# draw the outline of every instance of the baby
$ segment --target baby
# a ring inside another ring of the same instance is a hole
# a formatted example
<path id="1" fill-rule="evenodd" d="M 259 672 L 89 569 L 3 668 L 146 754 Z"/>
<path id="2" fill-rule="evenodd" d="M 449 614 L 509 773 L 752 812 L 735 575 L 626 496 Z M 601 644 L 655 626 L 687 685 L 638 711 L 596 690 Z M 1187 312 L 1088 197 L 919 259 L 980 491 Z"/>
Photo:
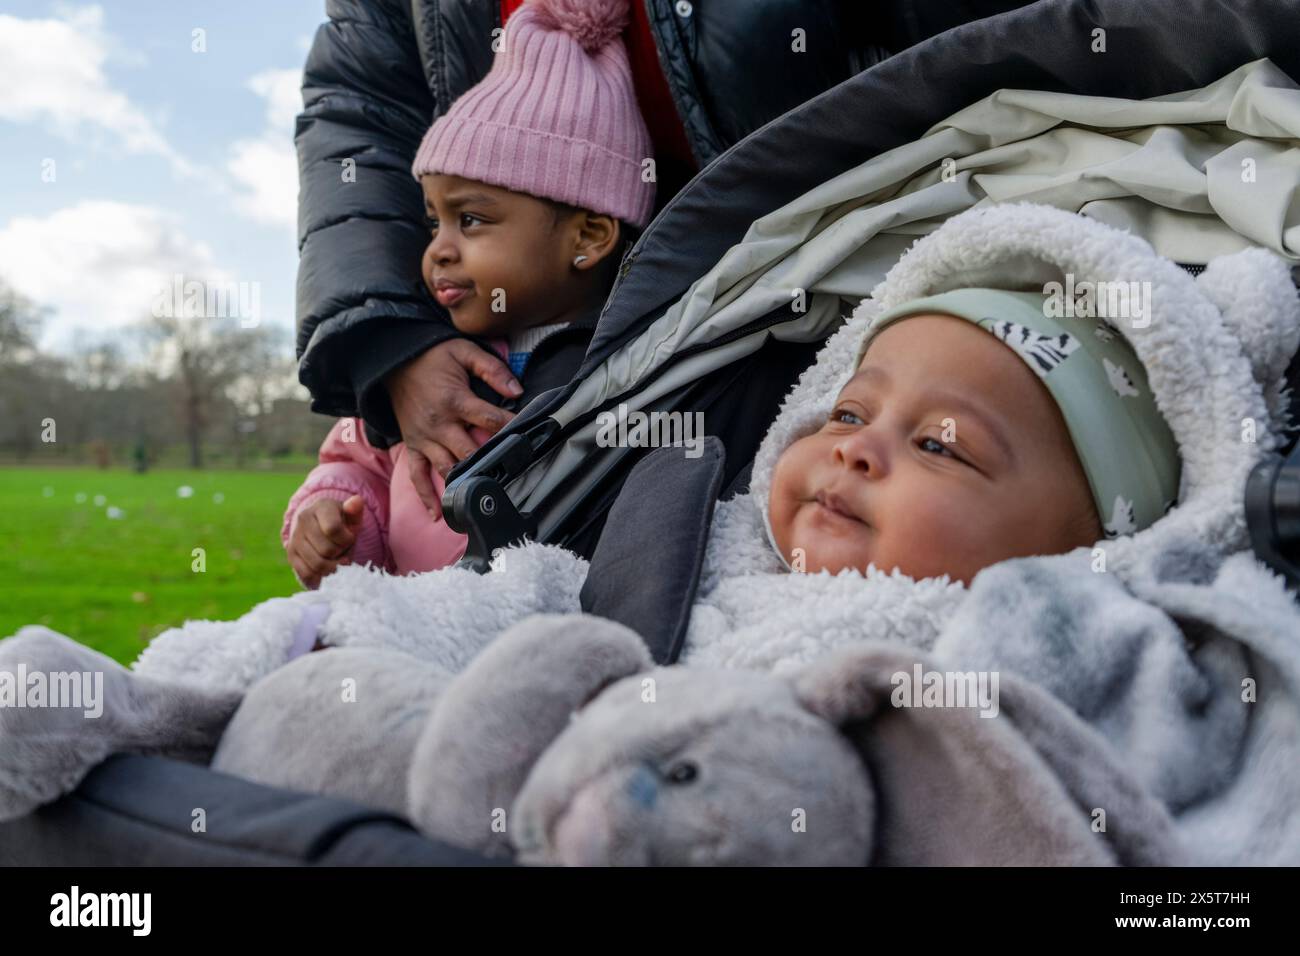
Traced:
<path id="1" fill-rule="evenodd" d="M 945 576 L 967 584 L 980 569 L 1011 557 L 1057 554 L 1148 525 L 1171 507 L 1178 491 L 1179 465 L 1176 442 L 1155 408 L 1140 362 L 1114 328 L 1087 318 L 1070 323 L 1047 318 L 1042 295 L 967 288 L 907 304 L 877 318 L 866 341 L 862 361 L 837 398 L 831 416 L 819 430 L 794 442 L 776 462 L 768 511 L 771 538 L 784 560 L 799 570 L 896 569 L 913 578 Z"/>
<path id="2" fill-rule="evenodd" d="M 422 188 L 430 239 L 421 264 L 423 284 L 462 334 L 487 339 L 522 384 L 505 407 L 514 411 L 542 391 L 568 382 L 579 365 L 632 234 L 646 225 L 654 204 L 655 182 L 642 180 L 642 163 L 652 155 L 649 133 L 637 108 L 626 50 L 620 37 L 627 15 L 627 4 L 555 3 L 533 0 L 511 15 L 490 72 L 431 125 L 418 149 L 411 171 Z M 289 502 L 280 531 L 290 564 L 305 587 L 314 588 L 341 564 L 370 564 L 400 574 L 443 568 L 461 558 L 467 541 L 422 504 L 444 493 L 442 474 L 411 468 L 405 443 L 382 449 L 368 441 L 360 419 L 337 421 L 320 449 L 319 463 Z M 468 429 L 462 450 L 465 455 L 491 437 L 483 426 Z"/>

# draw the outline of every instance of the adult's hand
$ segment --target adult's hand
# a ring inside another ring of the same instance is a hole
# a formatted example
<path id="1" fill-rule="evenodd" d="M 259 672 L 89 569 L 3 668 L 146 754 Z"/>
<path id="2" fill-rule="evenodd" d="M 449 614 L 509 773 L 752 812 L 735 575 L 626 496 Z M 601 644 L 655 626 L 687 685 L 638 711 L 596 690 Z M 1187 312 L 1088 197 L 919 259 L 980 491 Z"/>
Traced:
<path id="1" fill-rule="evenodd" d="M 441 517 L 441 502 L 431 477 L 434 469 L 443 476 L 458 462 L 473 453 L 479 446 L 468 430 L 475 425 L 493 434 L 513 419 L 513 414 L 478 398 L 468 387 L 471 374 L 481 379 L 503 396 L 517 397 L 523 390 L 502 359 L 466 339 L 454 338 L 438 344 L 387 375 L 384 381 L 406 446 L 411 479 L 423 503 L 435 517 Z"/>

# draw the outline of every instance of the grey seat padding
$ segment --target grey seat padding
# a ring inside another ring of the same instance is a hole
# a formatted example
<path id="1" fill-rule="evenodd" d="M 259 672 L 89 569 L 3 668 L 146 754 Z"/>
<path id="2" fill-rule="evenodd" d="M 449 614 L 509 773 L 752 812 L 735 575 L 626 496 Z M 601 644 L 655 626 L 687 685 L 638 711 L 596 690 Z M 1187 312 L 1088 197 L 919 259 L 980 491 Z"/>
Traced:
<path id="1" fill-rule="evenodd" d="M 593 555 L 580 598 L 583 611 L 625 624 L 645 640 L 656 664 L 673 664 L 681 652 L 705 552 L 705 544 L 724 475 L 725 451 L 721 440 L 711 435 L 703 441 L 699 458 L 687 458 L 683 447 L 662 447 L 649 454 L 633 468 L 611 510 Z"/>

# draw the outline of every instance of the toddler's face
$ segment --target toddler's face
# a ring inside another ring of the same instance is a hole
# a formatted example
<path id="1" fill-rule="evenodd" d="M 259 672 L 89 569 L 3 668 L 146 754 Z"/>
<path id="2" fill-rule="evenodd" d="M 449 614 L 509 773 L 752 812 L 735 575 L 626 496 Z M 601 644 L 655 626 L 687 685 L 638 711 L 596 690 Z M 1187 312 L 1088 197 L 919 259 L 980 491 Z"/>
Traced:
<path id="1" fill-rule="evenodd" d="M 819 431 L 792 444 L 776 462 L 768 513 L 780 551 L 794 568 L 808 571 L 877 568 L 919 578 L 943 575 L 967 584 L 982 567 L 1016 556 L 1060 553 L 1097 541 L 1102 535 L 1089 487 L 1059 410 L 1048 391 L 1021 359 L 986 331 L 954 316 L 931 314 L 900 319 L 880 332 L 870 345 L 856 374 L 841 392 L 829 420 Z"/>
<path id="2" fill-rule="evenodd" d="M 559 321 L 566 312 L 580 305 L 583 287 L 565 279 L 571 276 L 571 246 L 564 242 L 551 205 L 531 196 L 456 176 L 427 173 L 421 179 L 432 238 L 421 262 L 424 282 L 437 301 L 449 310 L 453 323 L 462 333 L 501 337 L 519 329 Z"/>

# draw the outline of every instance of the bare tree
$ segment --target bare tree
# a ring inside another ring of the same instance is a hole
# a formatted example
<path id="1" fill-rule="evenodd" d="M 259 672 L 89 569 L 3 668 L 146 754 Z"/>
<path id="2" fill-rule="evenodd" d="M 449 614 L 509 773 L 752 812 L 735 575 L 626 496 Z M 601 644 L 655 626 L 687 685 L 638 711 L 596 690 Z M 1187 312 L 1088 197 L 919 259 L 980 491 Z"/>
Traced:
<path id="1" fill-rule="evenodd" d="M 244 332 L 244 347 L 241 351 L 240 366 L 226 390 L 230 402 L 231 422 L 236 465 L 243 467 L 250 436 L 259 430 L 272 411 L 277 400 L 295 393 L 300 387 L 297 381 L 297 364 L 293 357 L 291 338 L 287 329 L 260 327 Z"/>
<path id="2" fill-rule="evenodd" d="M 45 312 L 15 291 L 0 283 L 0 420 L 11 444 L 20 458 L 27 458 L 36 443 L 40 419 L 51 415 L 53 404 L 45 386 L 55 365 L 36 353 L 36 341 Z M 43 410 L 45 415 L 37 416 Z"/>
<path id="3" fill-rule="evenodd" d="M 31 359 L 44 312 L 17 292 L 0 283 L 0 367 L 14 365 Z"/>
<path id="4" fill-rule="evenodd" d="M 113 340 L 99 341 L 79 333 L 75 338 L 76 344 L 72 350 L 70 370 L 79 386 L 91 392 L 102 392 L 121 388 L 132 376 L 133 369 L 128 361 L 121 343 Z"/>
<path id="5" fill-rule="evenodd" d="M 189 450 L 189 465 L 201 469 L 203 462 L 203 441 L 206 430 L 213 421 L 226 389 L 239 375 L 255 330 L 241 330 L 235 320 L 163 316 L 154 318 L 146 324 L 146 335 L 154 346 L 153 363 L 170 381 Z"/>
<path id="6" fill-rule="evenodd" d="M 25 459 L 38 452 L 43 457 L 82 461 L 91 448 L 127 460 L 132 454 L 146 461 L 184 444 L 191 466 L 200 467 L 212 456 L 232 455 L 236 466 L 243 466 L 249 457 L 269 458 L 314 451 L 331 423 L 328 418 L 313 414 L 297 377 L 290 330 L 272 324 L 244 330 L 234 320 L 194 317 L 148 319 L 109 338 L 92 328 L 76 330 L 68 352 L 44 353 L 37 342 L 45 311 L 0 285 L 0 456 Z M 41 444 L 45 419 L 57 421 L 57 443 Z"/>

